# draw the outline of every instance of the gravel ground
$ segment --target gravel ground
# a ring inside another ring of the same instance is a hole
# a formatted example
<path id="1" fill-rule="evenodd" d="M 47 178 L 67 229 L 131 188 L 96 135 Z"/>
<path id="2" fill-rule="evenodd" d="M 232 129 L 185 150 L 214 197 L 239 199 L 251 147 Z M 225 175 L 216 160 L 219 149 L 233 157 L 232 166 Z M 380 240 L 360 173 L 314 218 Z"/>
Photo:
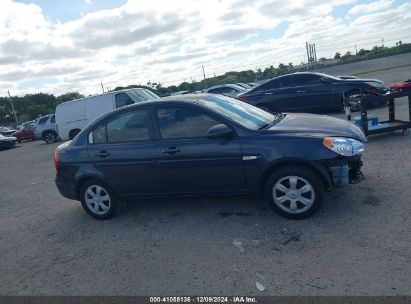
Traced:
<path id="1" fill-rule="evenodd" d="M 54 185 L 54 168 L 52 153 L 57 145 L 47 145 L 40 141 L 20 143 L 17 148 L 0 152 L 0 295 L 260 295 L 411 295 L 411 206 L 410 202 L 411 192 L 411 136 L 405 137 L 398 133 L 371 137 L 366 146 L 363 171 L 366 179 L 363 183 L 332 191 L 326 194 L 322 210 L 310 219 L 295 221 L 285 219 L 272 213 L 261 200 L 246 198 L 163 200 L 141 202 L 128 205 L 116 218 L 108 221 L 97 221 L 88 216 L 77 202 L 61 198 Z M 398 109 L 404 119 L 406 106 L 403 102 Z M 267 289 L 261 292 L 256 289 L 256 280 Z M 386 109 L 377 109 L 375 113 L 384 114 Z"/>

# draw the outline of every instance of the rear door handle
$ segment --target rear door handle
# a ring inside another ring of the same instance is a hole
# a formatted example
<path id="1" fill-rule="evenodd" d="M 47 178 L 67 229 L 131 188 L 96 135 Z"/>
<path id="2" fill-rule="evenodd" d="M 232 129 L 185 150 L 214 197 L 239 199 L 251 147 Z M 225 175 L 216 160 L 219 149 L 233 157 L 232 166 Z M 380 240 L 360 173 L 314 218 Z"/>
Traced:
<path id="1" fill-rule="evenodd" d="M 272 95 L 274 94 L 270 92 L 266 92 L 268 93 L 265 93 L 265 95 Z"/>
<path id="2" fill-rule="evenodd" d="M 162 150 L 161 153 L 166 154 L 174 154 L 180 152 L 180 149 L 179 149 L 175 147 L 169 147 L 169 148 Z"/>
<path id="3" fill-rule="evenodd" d="M 297 90 L 297 93 L 305 93 L 307 91 L 303 90 Z"/>
<path id="4" fill-rule="evenodd" d="M 104 150 L 102 150 L 95 154 L 96 157 L 100 157 L 103 158 L 107 157 L 111 154 L 110 153 Z"/>

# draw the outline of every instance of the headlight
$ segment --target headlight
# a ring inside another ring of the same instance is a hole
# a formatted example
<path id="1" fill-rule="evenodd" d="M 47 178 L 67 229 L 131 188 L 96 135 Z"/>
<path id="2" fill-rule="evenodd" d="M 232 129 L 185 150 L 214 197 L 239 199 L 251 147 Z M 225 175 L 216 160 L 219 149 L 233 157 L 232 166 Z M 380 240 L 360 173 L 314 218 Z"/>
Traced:
<path id="1" fill-rule="evenodd" d="M 364 147 L 363 143 L 357 140 L 351 138 L 339 137 L 325 137 L 323 140 L 323 145 L 329 149 L 340 155 L 345 156 L 353 156 L 361 153 L 364 151 Z"/>

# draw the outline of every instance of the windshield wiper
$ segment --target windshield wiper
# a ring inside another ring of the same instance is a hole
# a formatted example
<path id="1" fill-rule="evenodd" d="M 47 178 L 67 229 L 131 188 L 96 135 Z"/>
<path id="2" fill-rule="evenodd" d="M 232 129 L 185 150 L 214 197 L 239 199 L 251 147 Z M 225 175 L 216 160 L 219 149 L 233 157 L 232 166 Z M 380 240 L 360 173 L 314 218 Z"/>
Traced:
<path id="1" fill-rule="evenodd" d="M 258 130 L 262 130 L 267 128 L 276 124 L 283 119 L 286 115 L 287 114 L 276 114 L 275 117 L 271 123 L 267 123 L 258 128 Z"/>

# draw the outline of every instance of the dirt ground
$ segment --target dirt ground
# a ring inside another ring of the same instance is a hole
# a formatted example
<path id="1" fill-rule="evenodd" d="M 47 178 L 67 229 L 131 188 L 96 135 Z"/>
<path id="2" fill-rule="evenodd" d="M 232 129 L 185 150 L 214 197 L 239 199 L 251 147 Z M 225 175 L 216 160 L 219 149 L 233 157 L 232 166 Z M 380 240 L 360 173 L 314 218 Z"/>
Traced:
<path id="1" fill-rule="evenodd" d="M 300 221 L 288 220 L 274 214 L 259 199 L 241 198 L 168 200 L 142 202 L 128 205 L 114 220 L 96 221 L 85 213 L 78 202 L 67 200 L 60 196 L 54 184 L 53 152 L 57 145 L 47 145 L 40 141 L 20 143 L 17 148 L 0 152 L 0 295 L 335 295 L 411 295 L 411 186 L 411 136 L 405 137 L 398 133 L 371 137 L 366 146 L 363 171 L 366 178 L 364 182 L 327 193 L 322 210 L 312 218 Z M 411 78 L 410 67 L 367 75 L 389 82 Z M 406 118 L 406 101 L 399 105 L 400 118 Z M 261 293 L 256 287 L 257 280 L 267 289 Z M 373 111 L 386 116 L 386 108 Z"/>

